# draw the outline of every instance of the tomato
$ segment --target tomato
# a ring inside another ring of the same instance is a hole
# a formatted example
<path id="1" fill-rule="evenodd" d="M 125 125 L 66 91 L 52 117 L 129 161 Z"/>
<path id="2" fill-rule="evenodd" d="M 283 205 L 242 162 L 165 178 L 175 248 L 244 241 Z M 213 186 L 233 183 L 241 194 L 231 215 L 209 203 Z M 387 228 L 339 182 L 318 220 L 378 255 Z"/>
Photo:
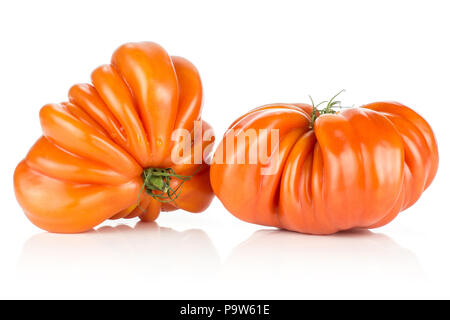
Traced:
<path id="1" fill-rule="evenodd" d="M 95 69 L 92 74 L 92 84 L 77 84 L 69 90 L 69 102 L 45 105 L 39 113 L 43 134 L 15 170 L 14 185 L 17 199 L 29 219 L 40 228 L 53 232 L 66 233 L 82 232 L 90 229 L 107 219 L 139 217 L 143 221 L 155 220 L 161 211 L 168 211 L 180 208 L 192 212 L 200 212 L 207 208 L 213 196 L 209 181 L 209 165 L 202 159 L 198 162 L 191 161 L 193 153 L 175 163 L 171 156 L 175 147 L 199 148 L 207 152 L 214 142 L 200 140 L 172 141 L 172 133 L 177 129 L 193 132 L 196 121 L 201 121 L 202 87 L 199 75 L 195 67 L 184 58 L 169 56 L 163 48 L 151 42 L 125 44 L 118 48 L 113 55 L 111 63 Z M 203 121 L 199 124 L 203 131 L 211 130 L 210 125 Z"/>
<path id="2" fill-rule="evenodd" d="M 435 137 L 428 123 L 414 111 L 400 103 L 390 102 L 376 102 L 357 108 L 342 109 L 333 112 L 335 104 L 331 101 L 320 113 L 317 108 L 307 104 L 277 104 L 262 106 L 251 111 L 234 122 L 215 152 L 210 172 L 211 185 L 216 195 L 228 210 L 239 219 L 252 223 L 276 227 L 309 234 L 329 234 L 353 228 L 373 228 L 383 226 L 395 218 L 399 212 L 413 205 L 432 181 L 438 168 L 438 152 Z M 252 164 L 249 160 L 255 146 L 266 150 L 270 157 L 264 162 L 259 157 Z M 278 139 L 275 144 L 270 142 L 267 133 L 260 133 L 261 129 L 278 130 Z M 272 167 L 271 174 L 263 173 L 262 169 Z M 256 132 L 253 140 L 248 139 L 251 131 Z M 226 147 L 227 143 L 233 147 Z"/>

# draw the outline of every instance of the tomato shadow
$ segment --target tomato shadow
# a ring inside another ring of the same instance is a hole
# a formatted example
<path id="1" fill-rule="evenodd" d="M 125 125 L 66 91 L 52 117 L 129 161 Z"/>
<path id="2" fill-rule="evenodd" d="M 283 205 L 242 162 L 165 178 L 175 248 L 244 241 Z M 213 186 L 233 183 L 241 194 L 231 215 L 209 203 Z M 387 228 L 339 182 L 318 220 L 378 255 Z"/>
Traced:
<path id="1" fill-rule="evenodd" d="M 241 298 L 246 298 L 245 287 L 252 287 L 252 291 L 261 292 L 261 298 L 273 297 L 282 298 L 292 298 L 293 290 L 296 298 L 328 297 L 333 298 L 360 298 L 363 291 L 366 297 L 371 297 L 371 293 L 382 291 L 387 295 L 395 296 L 396 290 L 404 292 L 405 288 L 416 289 L 416 285 L 424 283 L 425 277 L 419 261 L 413 252 L 399 245 L 387 235 L 366 230 L 357 230 L 342 232 L 329 236 L 315 236 L 280 230 L 259 230 L 252 234 L 247 240 L 236 246 L 222 267 L 224 283 L 231 285 L 244 284 Z"/>
<path id="2" fill-rule="evenodd" d="M 414 253 L 398 244 L 385 234 L 361 230 L 343 232 L 329 236 L 315 236 L 280 230 L 268 229 L 256 231 L 246 240 L 235 246 L 223 263 L 208 234 L 198 229 L 179 231 L 152 223 L 139 222 L 133 226 L 123 224 L 113 227 L 105 226 L 87 233 L 70 235 L 46 233 L 37 234 L 26 241 L 18 260 L 16 287 L 19 292 L 26 291 L 27 298 L 160 298 L 210 298 L 235 299 L 356 298 L 378 297 L 382 291 L 385 298 L 395 297 L 397 292 L 414 291 L 423 284 L 424 274 L 417 258 Z"/>
<path id="3" fill-rule="evenodd" d="M 30 297 L 39 296 L 40 286 L 51 286 L 49 297 L 58 297 L 58 291 L 64 292 L 64 297 L 78 298 L 78 296 L 71 296 L 70 292 L 81 294 L 79 297 L 97 297 L 96 292 L 110 292 L 110 298 L 132 297 L 134 293 L 141 298 L 148 291 L 148 297 L 169 295 L 176 287 L 194 280 L 200 285 L 216 275 L 220 267 L 220 258 L 208 235 L 203 230 L 195 229 L 177 231 L 170 228 L 161 227 L 156 223 L 137 222 L 135 226 L 119 225 L 115 227 L 105 226 L 87 233 L 66 235 L 62 234 L 43 233 L 33 236 L 24 243 L 17 267 L 18 284 L 35 291 L 30 293 Z M 161 292 L 153 292 L 151 288 L 158 288 Z M 86 286 L 92 284 L 91 288 Z"/>

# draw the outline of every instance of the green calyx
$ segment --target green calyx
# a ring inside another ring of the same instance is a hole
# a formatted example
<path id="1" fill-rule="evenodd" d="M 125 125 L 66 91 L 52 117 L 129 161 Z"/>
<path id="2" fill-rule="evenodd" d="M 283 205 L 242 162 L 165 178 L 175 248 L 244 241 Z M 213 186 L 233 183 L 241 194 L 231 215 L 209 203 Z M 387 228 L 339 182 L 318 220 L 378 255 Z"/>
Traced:
<path id="1" fill-rule="evenodd" d="M 198 170 L 193 174 L 189 176 L 176 174 L 172 168 L 145 168 L 141 176 L 143 180 L 143 184 L 138 197 L 137 201 L 137 205 L 139 208 L 140 198 L 143 190 L 154 199 L 158 201 L 163 203 L 174 202 L 179 196 L 182 190 L 183 184 L 194 176 Z M 170 186 L 171 179 L 177 179 L 182 182 L 174 189 Z"/>
<path id="2" fill-rule="evenodd" d="M 144 182 L 144 186 L 147 193 L 151 194 L 155 191 L 159 191 L 163 193 L 167 193 L 170 188 L 170 180 L 173 175 L 171 174 L 170 169 L 148 168 L 143 171 L 142 176 Z"/>
<path id="3" fill-rule="evenodd" d="M 327 101 L 323 101 L 316 105 L 315 105 L 313 100 L 311 96 L 308 97 L 310 98 L 312 105 L 312 110 L 310 128 L 313 129 L 314 127 L 314 123 L 317 118 L 324 114 L 336 114 L 336 111 L 332 108 L 342 108 L 341 103 L 341 101 L 336 101 L 335 98 L 343 92 L 346 91 L 343 89 L 335 95 L 329 100 Z M 322 109 L 318 109 L 318 107 L 326 102 L 326 107 Z"/>

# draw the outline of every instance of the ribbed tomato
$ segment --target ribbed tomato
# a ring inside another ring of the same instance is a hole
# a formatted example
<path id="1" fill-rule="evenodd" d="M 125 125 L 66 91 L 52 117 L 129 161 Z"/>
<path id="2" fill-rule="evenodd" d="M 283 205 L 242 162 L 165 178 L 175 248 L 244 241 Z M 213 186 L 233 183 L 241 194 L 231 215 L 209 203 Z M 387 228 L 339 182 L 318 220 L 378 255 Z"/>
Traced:
<path id="1" fill-rule="evenodd" d="M 353 228 L 375 228 L 386 224 L 396 217 L 398 213 L 415 203 L 434 178 L 438 167 L 438 152 L 435 137 L 428 123 L 415 112 L 402 104 L 393 102 L 376 102 L 358 108 L 342 109 L 337 112 L 333 111 L 334 103 L 330 101 L 326 108 L 319 112 L 309 104 L 276 104 L 263 106 L 249 112 L 234 122 L 216 151 L 210 171 L 211 185 L 216 195 L 230 212 L 240 219 L 248 222 L 312 234 L 329 234 Z M 273 155 L 265 162 L 247 163 L 254 146 L 265 149 L 267 145 Z M 278 157 L 274 157 L 275 143 L 267 143 L 268 133 L 260 133 L 260 129 L 278 129 Z M 255 139 L 240 139 L 252 130 L 256 133 Z M 272 167 L 273 174 L 262 174 L 261 169 Z M 235 147 L 226 148 L 227 142 Z"/>
<path id="2" fill-rule="evenodd" d="M 86 231 L 107 219 L 130 218 L 138 216 L 144 221 L 155 220 L 161 210 L 173 210 L 179 208 L 193 212 L 203 211 L 211 202 L 213 195 L 209 182 L 209 167 L 202 159 L 199 164 L 192 161 L 193 153 L 174 163 L 170 155 L 175 147 L 180 147 L 179 143 L 172 141 L 172 133 L 177 129 L 185 129 L 188 133 L 194 130 L 194 122 L 200 120 L 202 100 L 202 84 L 196 68 L 184 58 L 169 56 L 163 48 L 151 42 L 125 44 L 116 50 L 111 63 L 98 68 L 92 72 L 92 84 L 77 84 L 70 89 L 69 102 L 45 105 L 40 112 L 43 135 L 31 149 L 25 159 L 17 166 L 14 177 L 16 197 L 29 219 L 36 225 L 48 231 L 67 233 Z M 188 148 L 210 149 L 212 141 L 192 140 L 184 142 Z M 205 122 L 201 122 L 200 127 L 205 131 L 212 128 Z"/>

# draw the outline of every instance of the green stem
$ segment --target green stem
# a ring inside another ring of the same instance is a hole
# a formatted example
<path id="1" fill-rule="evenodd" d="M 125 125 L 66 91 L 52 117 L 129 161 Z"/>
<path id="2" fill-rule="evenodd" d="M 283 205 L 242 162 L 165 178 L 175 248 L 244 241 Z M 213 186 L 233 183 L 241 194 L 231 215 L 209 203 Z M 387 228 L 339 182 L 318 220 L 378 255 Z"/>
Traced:
<path id="1" fill-rule="evenodd" d="M 335 101 L 335 98 L 343 92 L 346 91 L 343 89 L 332 97 L 330 100 L 321 102 L 317 105 L 315 105 L 313 100 L 310 95 L 309 98 L 310 98 L 312 105 L 312 110 L 310 128 L 313 129 L 314 127 L 314 123 L 317 118 L 324 114 L 335 114 L 336 112 L 333 108 L 339 107 L 340 109 L 341 105 L 341 101 Z M 327 103 L 326 107 L 323 109 L 318 109 L 319 106 L 323 104 L 323 103 Z"/>
<path id="2" fill-rule="evenodd" d="M 183 184 L 191 179 L 199 170 L 201 167 L 200 165 L 197 170 L 193 174 L 189 176 L 176 174 L 172 168 L 148 168 L 144 169 L 142 174 L 143 184 L 138 196 L 137 202 L 137 206 L 143 211 L 144 211 L 140 206 L 140 200 L 143 189 L 148 194 L 154 199 L 158 201 L 163 203 L 174 202 L 179 196 L 182 190 Z M 182 181 L 174 190 L 170 185 L 170 181 L 174 178 Z"/>

